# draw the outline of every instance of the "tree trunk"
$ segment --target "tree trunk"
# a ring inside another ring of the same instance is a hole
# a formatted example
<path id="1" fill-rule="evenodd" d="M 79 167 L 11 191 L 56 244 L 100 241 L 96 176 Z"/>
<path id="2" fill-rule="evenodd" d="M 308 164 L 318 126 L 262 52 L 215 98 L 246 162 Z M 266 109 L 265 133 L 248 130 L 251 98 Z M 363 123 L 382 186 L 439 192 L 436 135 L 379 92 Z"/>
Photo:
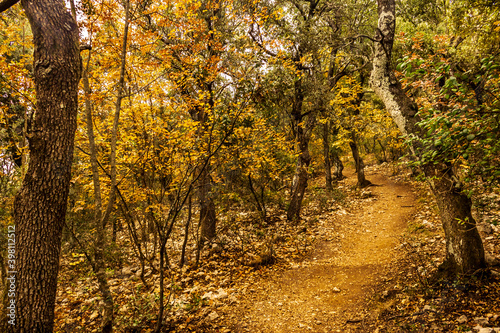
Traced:
<path id="1" fill-rule="evenodd" d="M 337 152 L 336 151 L 332 151 L 331 154 L 331 159 L 333 162 L 335 166 L 334 177 L 337 181 L 339 181 L 345 178 L 343 174 L 344 165 L 343 164 Z"/>
<path id="2" fill-rule="evenodd" d="M 95 211 L 94 219 L 96 231 L 94 245 L 94 260 L 91 264 L 98 283 L 100 292 L 103 298 L 104 308 L 101 330 L 102 333 L 112 333 L 114 312 L 114 303 L 112 294 L 107 279 L 106 272 L 105 253 L 104 249 L 106 242 L 106 225 L 108 222 L 115 202 L 116 194 L 116 149 L 119 121 L 124 85 L 126 58 L 128 30 L 129 24 L 129 1 L 125 1 L 125 23 L 123 40 L 122 45 L 120 73 L 115 113 L 114 118 L 111 142 L 110 168 L 111 186 L 106 210 L 103 215 L 99 172 L 95 140 L 92 117 L 92 107 L 90 99 L 90 95 L 91 91 L 88 77 L 88 73 L 91 53 L 89 56 L 83 77 L 85 96 L 85 106 L 87 122 L 87 133 L 89 141 L 91 168 L 93 177 L 95 206 L 94 213 Z"/>
<path id="3" fill-rule="evenodd" d="M 303 120 L 302 107 L 304 96 L 302 85 L 302 78 L 296 80 L 294 88 L 295 88 L 295 96 L 292 111 L 292 116 L 296 130 L 296 143 L 298 147 L 299 153 L 296 170 L 292 186 L 290 203 L 287 212 L 287 221 L 298 222 L 300 218 L 300 214 L 302 202 L 308 183 L 308 169 L 311 159 L 308 146 L 311 134 L 316 122 L 316 118 L 314 113 L 309 113 L 305 126 L 302 124 Z"/>
<path id="4" fill-rule="evenodd" d="M 156 326 L 154 333 L 160 333 L 163 325 L 164 309 L 164 281 L 164 271 L 166 251 L 166 239 L 164 242 L 162 239 L 159 251 L 160 252 L 159 273 L 159 307 Z M 158 232 L 161 233 L 160 229 Z"/>
<path id="5" fill-rule="evenodd" d="M 78 105 L 78 85 L 81 74 L 81 65 L 78 30 L 75 20 L 67 10 L 63 1 L 52 0 L 40 1 L 31 1 L 23 0 L 22 4 L 31 26 L 35 48 L 34 55 L 34 78 L 37 98 L 35 118 L 28 135 L 30 158 L 29 165 L 21 189 L 15 198 L 14 209 L 14 218 L 16 234 L 16 259 L 15 266 L 9 266 L 8 278 L 12 277 L 15 282 L 16 297 L 9 298 L 9 304 L 15 304 L 14 315 L 9 317 L 3 316 L 0 321 L 11 320 L 2 331 L 7 332 L 52 332 L 53 324 L 62 230 L 64 225 L 71 174 Z"/>
<path id="6" fill-rule="evenodd" d="M 88 77 L 88 64 L 84 70 L 83 77 L 85 95 L 85 104 L 87 127 L 87 132 L 89 143 L 90 157 L 94 188 L 94 222 L 96 229 L 96 234 L 94 246 L 94 251 L 95 255 L 94 262 L 91 263 L 92 267 L 98 281 L 100 291 L 104 301 L 105 307 L 105 312 L 103 317 L 102 332 L 111 332 L 113 319 L 113 300 L 105 274 L 104 258 L 105 230 L 102 217 L 102 198 L 101 194 L 99 173 L 97 157 L 97 153 L 93 128 L 92 113 L 92 108 L 90 98 L 90 87 Z M 90 53 L 88 59 L 90 61 Z"/>
<path id="7" fill-rule="evenodd" d="M 326 121 L 323 125 L 323 151 L 324 159 L 325 177 L 326 187 L 327 191 L 333 191 L 332 180 L 332 175 L 331 171 L 332 165 L 330 157 L 330 153 L 329 130 L 329 125 Z"/>
<path id="8" fill-rule="evenodd" d="M 388 161 L 387 158 L 386 152 L 385 148 L 380 139 L 377 139 L 377 141 L 379 144 L 379 145 L 381 148 L 383 155 L 383 162 L 387 162 Z"/>
<path id="9" fill-rule="evenodd" d="M 355 162 L 355 166 L 357 177 L 357 185 L 359 188 L 363 188 L 368 186 L 372 184 L 372 183 L 365 178 L 364 169 L 365 166 L 363 161 L 359 153 L 358 146 L 356 142 L 356 137 L 354 133 L 351 133 L 351 140 L 349 143 L 353 156 Z"/>
<path id="10" fill-rule="evenodd" d="M 199 186 L 198 197 L 199 195 L 200 211 L 200 222 L 201 230 L 200 241 L 202 246 L 206 241 L 211 241 L 216 235 L 216 218 L 215 205 L 213 200 L 211 196 L 211 188 L 212 186 L 210 178 L 209 170 L 209 166 L 208 164 L 204 170 L 203 170 L 198 182 Z"/>
<path id="11" fill-rule="evenodd" d="M 334 166 L 335 166 L 335 170 L 333 174 L 333 178 L 337 181 L 339 181 L 345 178 L 343 175 L 343 172 L 344 166 L 339 156 L 339 152 L 335 149 L 331 149 L 330 152 L 330 161 L 333 162 Z M 338 135 L 339 131 L 339 127 L 334 127 L 333 130 L 333 134 L 334 138 Z"/>
<path id="12" fill-rule="evenodd" d="M 308 168 L 311 161 L 311 157 L 309 151 L 308 146 L 310 135 L 299 125 L 297 136 L 297 141 L 299 146 L 300 152 L 297 163 L 296 172 L 294 178 L 294 182 L 292 187 L 290 203 L 287 212 L 287 220 L 289 221 L 298 222 L 300 218 L 301 205 L 305 194 L 305 191 L 308 185 Z M 308 125 L 306 125 L 306 129 L 310 128 L 310 132 L 314 126 L 314 115 L 310 114 L 308 120 Z"/>
<path id="13" fill-rule="evenodd" d="M 260 200 L 258 196 L 256 190 L 253 185 L 253 181 L 250 173 L 248 174 L 249 186 L 250 190 L 255 200 L 257 209 L 261 215 L 263 221 L 267 220 L 266 219 L 266 210 L 264 200 L 264 196 L 262 195 L 261 199 Z M 264 193 L 264 189 L 262 186 L 262 190 L 261 192 L 262 194 Z M 261 202 L 262 199 L 262 204 Z"/>
<path id="14" fill-rule="evenodd" d="M 298 222 L 300 219 L 300 214 L 302 201 L 308 184 L 308 175 L 307 168 L 309 164 L 310 160 L 310 155 L 299 156 L 299 161 L 297 164 L 296 177 L 297 179 L 292 190 L 292 195 L 290 201 L 289 207 L 287 211 L 287 221 Z M 310 153 L 307 150 L 306 154 Z"/>
<path id="15" fill-rule="evenodd" d="M 210 177 L 211 168 L 210 167 L 210 161 L 208 161 L 206 166 L 201 175 L 199 181 L 200 189 L 199 193 L 200 207 L 200 215 L 201 233 L 200 237 L 201 245 L 203 245 L 205 241 L 210 241 L 214 239 L 216 235 L 216 230 L 217 222 L 215 205 L 211 194 L 212 185 Z M 220 18 L 221 13 L 219 9 L 215 9 L 220 3 L 216 1 L 214 8 L 208 11 L 208 15 L 204 16 L 208 31 L 208 37 L 207 50 L 210 56 L 216 55 L 217 51 L 214 50 L 213 45 L 216 41 L 214 32 L 215 28 L 214 26 L 215 22 L 214 19 Z M 214 81 L 205 82 L 205 87 L 208 94 L 208 101 L 209 109 L 212 113 L 215 107 L 214 92 Z M 208 115 L 203 109 L 199 109 L 199 120 L 205 132 L 208 124 Z M 210 153 L 211 146 L 207 146 Z"/>
<path id="16" fill-rule="evenodd" d="M 472 273 L 485 267 L 484 250 L 481 238 L 476 227 L 476 222 L 471 214 L 471 200 L 462 192 L 462 188 L 458 186 L 451 169 L 444 166 L 426 166 L 424 170 L 432 189 L 438 205 L 445 234 L 447 257 L 441 268 L 453 275 L 468 273 Z"/>
<path id="17" fill-rule="evenodd" d="M 462 191 L 461 187 L 454 179 L 453 170 L 448 166 L 442 163 L 437 165 L 425 164 L 423 168 L 437 201 L 445 233 L 447 255 L 446 260 L 442 267 L 451 275 L 456 275 L 464 273 L 470 273 L 485 267 L 484 251 L 482 241 L 476 228 L 476 223 L 471 214 L 471 201 Z M 406 135 L 424 136 L 417 124 L 420 120 L 416 113 L 418 109 L 414 102 L 408 97 L 402 88 L 400 83 L 396 78 L 390 64 L 396 23 L 395 10 L 395 0 L 378 0 L 378 27 L 375 46 L 375 53 L 371 77 L 371 84 L 375 92 L 381 99 L 402 133 Z"/>
<path id="18" fill-rule="evenodd" d="M 185 257 L 186 249 L 189 237 L 189 227 L 191 223 L 192 215 L 192 197 L 193 196 L 189 195 L 188 202 L 188 214 L 186 222 L 184 228 L 184 238 L 182 246 L 182 248 L 180 261 L 179 265 L 182 269 L 185 263 Z"/>

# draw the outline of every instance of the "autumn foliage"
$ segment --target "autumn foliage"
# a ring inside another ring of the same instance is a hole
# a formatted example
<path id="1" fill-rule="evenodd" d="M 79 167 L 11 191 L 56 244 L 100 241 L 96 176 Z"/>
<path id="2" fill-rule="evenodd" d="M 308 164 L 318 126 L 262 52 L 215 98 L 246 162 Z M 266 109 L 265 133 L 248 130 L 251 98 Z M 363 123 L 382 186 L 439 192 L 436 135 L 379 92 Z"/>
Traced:
<path id="1" fill-rule="evenodd" d="M 84 78 L 80 81 L 79 112 L 63 246 L 62 271 L 79 282 L 61 281 L 60 299 L 70 295 L 79 287 L 110 291 L 110 317 L 117 328 L 141 327 L 160 332 L 165 318 L 178 307 L 200 307 L 203 301 L 193 290 L 190 301 L 181 302 L 174 299 L 186 271 L 195 272 L 203 264 L 214 266 L 213 253 L 223 259 L 222 250 L 230 237 L 238 240 L 237 256 L 247 268 L 276 262 L 279 244 L 293 241 L 281 239 L 276 230 L 293 202 L 297 182 L 305 181 L 297 210 L 287 218 L 286 228 L 307 228 L 299 216 L 304 198 L 314 197 L 307 181 L 320 179 L 332 166 L 348 162 L 351 150 L 380 163 L 398 159 L 409 152 L 400 133 L 367 83 L 376 17 L 374 3 L 306 1 L 231 1 L 212 0 L 136 1 L 85 0 L 76 4 Z M 409 28 L 397 35 L 397 77 L 419 106 L 420 125 L 426 133 L 420 158 L 411 165 L 416 168 L 426 163 L 446 163 L 461 171 L 457 173 L 470 196 L 499 187 L 500 171 L 499 117 L 500 65 L 498 55 L 486 47 L 492 43 L 482 34 L 481 52 L 468 58 L 462 56 L 459 47 L 473 48 L 453 34 L 420 33 Z M 0 27 L 0 240 L 4 240 L 6 227 L 12 223 L 12 203 L 29 163 L 27 136 L 34 113 L 33 50 L 29 25 L 18 6 L 2 14 Z M 131 276 L 130 267 L 135 267 L 142 284 L 135 287 L 133 300 L 125 299 L 125 292 L 116 286 L 117 275 Z M 62 300 L 57 311 L 57 329 L 71 329 L 81 324 L 76 317 L 64 323 L 67 305 Z M 343 199 L 330 178 L 323 201 Z M 90 305 L 92 322 L 101 314 L 98 303 Z M 256 238 L 261 246 L 256 249 L 248 239 Z M 365 165 L 360 158 L 356 163 L 361 172 Z M 498 33 L 498 21 L 488 23 Z M 133 303 L 135 318 L 127 314 Z M 85 287 L 79 279 L 89 276 Z"/>

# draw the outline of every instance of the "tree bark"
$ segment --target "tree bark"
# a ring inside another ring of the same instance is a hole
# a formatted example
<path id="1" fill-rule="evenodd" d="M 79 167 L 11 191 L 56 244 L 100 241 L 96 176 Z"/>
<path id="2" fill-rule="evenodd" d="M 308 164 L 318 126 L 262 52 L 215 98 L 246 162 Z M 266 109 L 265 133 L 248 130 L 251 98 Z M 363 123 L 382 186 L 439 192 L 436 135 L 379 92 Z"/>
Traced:
<path id="1" fill-rule="evenodd" d="M 471 201 L 462 191 L 461 187 L 455 179 L 452 168 L 443 163 L 435 165 L 424 165 L 423 170 L 429 181 L 430 186 L 436 198 L 445 232 L 447 256 L 445 262 L 442 266 L 449 274 L 454 275 L 473 272 L 485 267 L 484 250 L 482 242 L 476 227 L 476 223 L 471 214 Z M 400 130 L 405 135 L 411 135 L 423 138 L 424 135 L 417 124 L 420 120 L 417 114 L 418 107 L 406 94 L 395 76 L 390 64 L 396 24 L 395 9 L 395 0 L 378 0 L 378 13 L 379 19 L 375 47 L 375 52 L 371 77 L 371 84 L 375 92 L 381 99 Z"/>
<path id="2" fill-rule="evenodd" d="M 118 132 L 119 120 L 123 95 L 125 72 L 129 18 L 129 1 L 125 1 L 125 24 L 122 45 L 120 73 L 115 113 L 114 118 L 111 142 L 110 172 L 111 182 L 111 187 L 106 210 L 103 215 L 101 188 L 97 156 L 97 152 L 93 127 L 92 114 L 92 107 L 90 97 L 91 90 L 88 77 L 88 73 L 91 53 L 89 56 L 86 67 L 83 73 L 83 79 L 85 95 L 85 105 L 87 125 L 87 133 L 89 141 L 91 168 L 93 179 L 95 204 L 94 215 L 94 221 L 96 230 L 94 246 L 94 259 L 91 265 L 96 277 L 99 287 L 100 292 L 103 298 L 104 308 L 101 330 L 102 333 L 111 333 L 113 328 L 114 306 L 113 297 L 107 279 L 106 272 L 105 253 L 104 249 L 106 241 L 106 226 L 109 220 L 116 198 L 116 149 Z"/>
<path id="3" fill-rule="evenodd" d="M 114 305 L 113 297 L 107 280 L 106 271 L 106 265 L 104 255 L 104 249 L 106 237 L 106 226 L 110 218 L 115 202 L 116 197 L 117 175 L 116 160 L 117 142 L 119 122 L 122 101 L 124 93 L 126 60 L 130 10 L 129 12 L 130 1 L 126 0 L 124 3 L 125 16 L 124 21 L 124 30 L 121 53 L 120 75 L 118 85 L 117 97 L 113 125 L 110 151 L 110 191 L 106 209 L 103 214 L 99 214 L 100 219 L 96 219 L 95 261 L 95 272 L 104 304 L 104 310 L 101 328 L 102 333 L 110 333 L 113 329 Z M 99 182 L 99 178 L 97 166 L 93 167 L 94 181 Z M 95 161 L 92 163 L 97 164 L 97 157 L 94 143 L 94 157 Z M 92 121 L 88 126 L 93 127 Z"/>
<path id="4" fill-rule="evenodd" d="M 345 178 L 343 174 L 344 165 L 343 164 L 341 159 L 336 151 L 332 151 L 331 154 L 331 159 L 333 162 L 335 166 L 334 176 L 335 180 L 339 181 Z"/>
<path id="5" fill-rule="evenodd" d="M 77 23 L 66 8 L 64 2 L 59 0 L 33 1 L 23 0 L 22 4 L 31 26 L 35 48 L 34 55 L 34 78 L 36 90 L 37 102 L 35 118 L 28 135 L 30 162 L 20 191 L 15 198 L 14 209 L 14 218 L 16 234 L 16 258 L 15 267 L 9 267 L 9 276 L 15 279 L 15 297 L 9 300 L 15 300 L 15 326 L 8 323 L 3 332 L 52 332 L 53 324 L 62 231 L 64 224 L 70 182 L 78 104 L 78 85 L 81 74 L 81 64 Z M 3 315 L 2 322 L 12 319 Z"/>
<path id="6" fill-rule="evenodd" d="M 106 221 L 103 220 L 102 207 L 102 202 L 97 155 L 93 126 L 90 96 L 90 89 L 88 77 L 88 63 L 83 74 L 84 89 L 85 93 L 85 104 L 87 127 L 87 133 L 89 141 L 90 158 L 94 189 L 94 223 L 96 230 L 94 249 L 94 261 L 90 263 L 96 276 L 99 286 L 100 291 L 104 301 L 104 313 L 102 323 L 102 333 L 111 332 L 113 320 L 113 299 L 105 273 L 104 251 L 105 237 L 105 227 Z"/>
<path id="7" fill-rule="evenodd" d="M 210 174 L 209 165 L 202 171 L 202 174 L 199 179 L 199 192 L 198 192 L 200 207 L 200 221 L 201 229 L 200 240 L 202 245 L 207 241 L 211 241 L 216 235 L 216 223 L 217 221 L 216 216 L 215 205 L 213 200 L 211 196 L 211 190 L 212 186 L 210 178 Z"/>
<path id="8" fill-rule="evenodd" d="M 379 144 L 379 145 L 381 148 L 383 155 L 383 162 L 387 162 L 388 161 L 387 159 L 386 150 L 380 139 L 377 139 L 377 141 Z"/>
<path id="9" fill-rule="evenodd" d="M 199 222 L 201 227 L 200 230 L 200 245 L 202 248 L 206 241 L 211 241 L 216 235 L 216 230 L 217 222 L 215 205 L 212 196 L 212 183 L 210 177 L 211 168 L 210 167 L 210 160 L 208 160 L 206 165 L 201 172 L 198 182 L 199 189 L 198 190 L 198 195 L 200 207 L 200 216 Z M 202 136 L 208 132 L 208 115 L 203 108 L 197 106 L 195 116 L 200 123 L 200 136 Z M 213 91 L 212 88 L 213 82 L 209 82 L 206 87 L 209 92 L 209 98 L 208 102 L 211 111 L 214 107 Z M 210 152 L 211 147 L 206 147 Z M 210 140 L 208 140 L 207 145 L 209 145 Z"/>
<path id="10" fill-rule="evenodd" d="M 256 203 L 256 205 L 257 209 L 261 215 L 262 218 L 265 222 L 266 218 L 266 209 L 264 201 L 264 197 L 263 192 L 264 194 L 264 190 L 263 186 L 261 191 L 262 195 L 260 199 L 259 198 L 256 191 L 255 186 L 254 188 L 252 177 L 250 173 L 248 175 L 249 187 L 252 194 Z"/>
<path id="11" fill-rule="evenodd" d="M 188 202 L 188 214 L 186 222 L 184 228 L 184 238 L 182 246 L 182 248 L 180 261 L 179 265 L 182 269 L 185 263 L 185 257 L 186 249 L 189 237 L 189 227 L 191 223 L 192 215 L 192 197 L 193 196 L 189 195 Z"/>
<path id="12" fill-rule="evenodd" d="M 368 186 L 372 184 L 372 183 L 365 178 L 365 175 L 364 170 L 365 166 L 363 161 L 359 153 L 358 145 L 357 144 L 356 139 L 356 135 L 353 133 L 351 133 L 351 140 L 349 143 L 355 163 L 355 167 L 357 176 L 357 185 L 359 188 L 363 188 Z"/>
<path id="13" fill-rule="evenodd" d="M 295 223 L 299 221 L 302 202 L 308 183 L 308 173 L 307 169 L 311 161 L 311 157 L 309 151 L 309 146 L 308 146 L 311 134 L 316 122 L 316 118 L 314 113 L 309 113 L 305 127 L 302 123 L 304 116 L 302 113 L 302 106 L 304 98 L 304 94 L 302 84 L 302 78 L 298 78 L 294 84 L 295 94 L 292 110 L 292 116 L 296 130 L 296 143 L 298 147 L 299 153 L 296 170 L 292 187 L 290 203 L 287 212 L 287 220 Z"/>
<path id="14" fill-rule="evenodd" d="M 166 238 L 164 242 L 162 239 L 159 251 L 160 256 L 159 269 L 159 307 L 157 319 L 157 322 L 154 333 L 160 333 L 163 325 L 164 309 L 165 308 L 164 303 L 164 274 L 166 251 Z M 159 234 L 162 231 L 158 230 Z M 167 260 L 168 262 L 168 257 Z"/>
<path id="15" fill-rule="evenodd" d="M 325 176 L 326 190 L 331 192 L 332 190 L 333 192 L 332 179 L 332 174 L 331 170 L 332 166 L 332 162 L 330 158 L 330 153 L 329 130 L 330 125 L 326 121 L 323 125 L 323 133 L 322 131 L 323 139 L 323 150 L 324 160 Z"/>
<path id="16" fill-rule="evenodd" d="M 200 207 L 200 214 L 199 218 L 200 234 L 199 246 L 203 247 L 203 244 L 207 241 L 211 241 L 216 235 L 216 230 L 217 222 L 215 205 L 212 196 L 212 185 L 210 177 L 210 161 L 207 161 L 207 163 L 200 172 L 200 175 L 197 182 L 198 189 L 197 194 Z M 190 111 L 191 118 L 194 120 L 199 122 L 198 137 L 203 138 L 208 130 L 208 116 L 203 108 L 197 105 L 195 105 Z M 211 95 L 209 105 L 213 105 L 213 100 Z M 188 97 L 188 93 L 184 91 L 183 94 Z M 210 140 L 207 140 L 208 145 Z"/>
<path id="17" fill-rule="evenodd" d="M 339 152 L 335 149 L 331 149 L 330 152 L 330 161 L 333 162 L 334 166 L 335 166 L 335 170 L 333 174 L 333 178 L 337 181 L 343 180 L 345 177 L 343 176 L 343 172 L 344 166 L 339 156 Z M 334 127 L 333 130 L 333 134 L 334 138 L 338 135 L 339 131 L 339 127 Z"/>
<path id="18" fill-rule="evenodd" d="M 204 242 L 213 240 L 216 235 L 217 219 L 215 205 L 212 196 L 212 185 L 210 177 L 211 168 L 210 167 L 210 162 L 209 160 L 199 179 L 200 222 L 201 226 L 200 242 L 200 246 L 203 246 Z M 207 50 L 210 57 L 211 57 L 217 54 L 212 45 L 216 42 L 214 31 L 214 17 L 220 17 L 221 13 L 219 9 L 212 9 L 207 16 L 205 16 L 209 36 L 209 40 L 207 44 Z M 214 111 L 215 104 L 214 97 L 214 81 L 205 82 L 205 87 L 209 94 L 208 103 L 210 111 Z M 201 107 L 198 111 L 198 119 L 202 128 L 206 133 L 208 122 L 208 115 Z M 208 147 L 209 152 L 212 147 Z"/>

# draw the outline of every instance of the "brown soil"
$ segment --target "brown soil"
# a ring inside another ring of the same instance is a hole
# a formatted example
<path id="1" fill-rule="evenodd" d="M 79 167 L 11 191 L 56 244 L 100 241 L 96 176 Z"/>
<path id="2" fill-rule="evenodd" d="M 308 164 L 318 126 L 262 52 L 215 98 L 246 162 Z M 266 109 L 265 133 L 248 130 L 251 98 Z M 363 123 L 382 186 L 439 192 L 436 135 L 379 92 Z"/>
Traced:
<path id="1" fill-rule="evenodd" d="M 387 277 L 398 273 L 395 269 L 399 254 L 397 250 L 398 237 L 402 235 L 406 227 L 406 223 L 414 211 L 415 196 L 410 186 L 398 183 L 379 173 L 374 173 L 367 176 L 375 185 L 368 190 L 374 196 L 365 200 L 356 211 L 347 212 L 339 218 L 328 220 L 325 226 L 334 229 L 337 236 L 329 241 L 320 242 L 305 260 L 279 275 L 259 281 L 249 290 L 233 313 L 238 313 L 239 322 L 234 324 L 233 331 L 238 332 L 339 332 L 360 331 L 360 324 L 371 315 L 365 310 L 377 286 L 382 282 L 391 279 Z M 354 185 L 355 175 L 348 171 L 346 185 Z"/>

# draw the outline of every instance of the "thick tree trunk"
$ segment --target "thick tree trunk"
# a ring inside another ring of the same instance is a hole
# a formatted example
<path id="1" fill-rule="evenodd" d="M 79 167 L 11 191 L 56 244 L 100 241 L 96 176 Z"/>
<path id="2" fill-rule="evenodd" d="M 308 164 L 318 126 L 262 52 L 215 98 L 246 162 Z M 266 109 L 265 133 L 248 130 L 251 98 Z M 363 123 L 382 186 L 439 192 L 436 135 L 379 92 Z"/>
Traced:
<path id="1" fill-rule="evenodd" d="M 446 239 L 447 258 L 442 267 L 446 269 L 449 274 L 456 275 L 463 273 L 470 273 L 485 267 L 484 252 L 482 241 L 476 228 L 476 223 L 471 214 L 471 201 L 462 191 L 461 187 L 454 179 L 453 170 L 444 164 L 432 165 L 423 165 L 423 170 L 428 178 L 432 190 L 436 198 L 440 212 Z M 376 38 L 380 41 L 375 43 L 375 53 L 371 78 L 371 84 L 374 90 L 384 103 L 388 111 L 403 134 L 423 137 L 423 133 L 417 125 L 419 119 L 416 114 L 418 109 L 414 102 L 406 95 L 390 66 L 391 55 L 395 31 L 396 18 L 395 13 L 395 0 L 378 0 L 378 13 L 379 17 L 377 34 Z"/>
<path id="2" fill-rule="evenodd" d="M 308 125 L 305 126 L 310 130 L 305 131 L 301 128 L 298 129 L 297 139 L 300 151 L 297 163 L 296 172 L 294 178 L 294 182 L 292 187 L 290 203 L 287 212 L 287 220 L 289 221 L 298 222 L 300 218 L 301 207 L 302 203 L 308 183 L 308 168 L 311 161 L 311 157 L 309 151 L 308 146 L 310 135 L 304 132 L 312 131 L 314 124 L 314 115 L 309 114 Z"/>
<path id="3" fill-rule="evenodd" d="M 476 227 L 476 222 L 471 214 L 471 201 L 462 191 L 454 179 L 455 178 L 451 169 L 444 166 L 433 167 L 428 165 L 425 169 L 425 175 L 431 179 L 429 181 L 437 202 L 441 217 L 445 234 L 447 256 L 442 268 L 452 274 L 463 273 L 472 273 L 485 267 L 484 250 L 481 238 Z"/>
<path id="4" fill-rule="evenodd" d="M 216 231 L 217 221 L 215 205 L 212 195 L 212 185 L 210 177 L 211 168 L 210 167 L 210 161 L 207 161 L 205 166 L 200 171 L 200 175 L 197 181 L 197 193 L 200 209 L 199 223 L 200 233 L 200 238 L 198 242 L 198 246 L 200 250 L 207 241 L 211 241 L 216 235 Z M 201 139 L 206 139 L 204 137 L 207 131 L 208 123 L 208 115 L 202 107 L 196 106 L 189 111 L 192 119 L 199 122 L 198 137 Z M 214 103 L 211 89 L 212 83 L 207 85 L 210 93 L 209 105 L 213 108 Z M 187 91 L 183 91 L 183 94 L 188 95 Z"/>
<path id="5" fill-rule="evenodd" d="M 330 125 L 326 121 L 323 125 L 323 130 L 322 134 L 323 138 L 323 149 L 324 161 L 325 175 L 325 179 L 326 187 L 327 191 L 333 191 L 332 180 L 332 174 L 331 170 L 332 166 L 332 162 L 330 158 L 330 153 L 329 130 Z"/>
<path id="6" fill-rule="evenodd" d="M 14 205 L 14 218 L 16 235 L 16 264 L 8 267 L 8 277 L 12 277 L 15 285 L 15 297 L 9 297 L 9 304 L 15 300 L 13 316 L 7 317 L 2 316 L 1 321 L 12 320 L 2 332 L 52 332 L 62 231 L 64 224 L 70 182 L 78 104 L 77 101 L 78 85 L 81 74 L 81 65 L 78 30 L 77 24 L 65 7 L 64 2 L 59 0 L 33 1 L 22 0 L 22 4 L 31 26 L 35 46 L 34 57 L 34 78 L 37 98 L 35 118 L 28 135 L 30 158 L 29 165 L 20 191 L 16 197 Z"/>

